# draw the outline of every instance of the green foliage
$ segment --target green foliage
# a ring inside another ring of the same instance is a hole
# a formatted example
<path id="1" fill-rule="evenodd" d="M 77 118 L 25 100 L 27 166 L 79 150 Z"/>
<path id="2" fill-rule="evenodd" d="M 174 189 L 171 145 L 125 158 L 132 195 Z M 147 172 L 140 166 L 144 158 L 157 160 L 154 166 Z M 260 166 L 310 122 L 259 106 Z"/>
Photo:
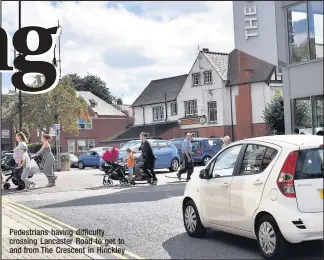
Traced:
<path id="1" fill-rule="evenodd" d="M 70 160 L 70 154 L 68 153 L 62 153 L 61 156 L 61 163 L 65 163 L 70 162 L 71 158 Z"/>
<path id="2" fill-rule="evenodd" d="M 70 74 L 66 76 L 63 78 L 67 77 L 71 78 L 72 81 L 74 86 L 77 91 L 88 91 L 95 95 L 106 102 L 110 104 L 112 104 L 115 99 L 116 99 L 111 93 L 105 82 L 98 76 L 97 75 L 89 74 L 83 78 L 81 77 L 77 74 Z"/>
<path id="3" fill-rule="evenodd" d="M 23 115 L 23 128 L 30 129 L 48 129 L 53 126 L 56 117 L 57 117 L 63 131 L 78 135 L 78 125 L 77 121 L 79 118 L 88 119 L 89 116 L 88 111 L 88 106 L 84 100 L 78 98 L 72 80 L 68 77 L 63 77 L 55 89 L 46 93 L 40 94 L 28 94 L 22 93 L 22 97 L 23 103 L 22 107 Z M 18 93 L 11 91 L 6 99 L 4 106 L 6 110 L 3 115 L 4 118 L 13 122 L 16 130 L 18 127 L 19 118 L 18 101 Z M 37 87 L 42 85 L 42 76 L 36 76 L 33 87 Z"/>

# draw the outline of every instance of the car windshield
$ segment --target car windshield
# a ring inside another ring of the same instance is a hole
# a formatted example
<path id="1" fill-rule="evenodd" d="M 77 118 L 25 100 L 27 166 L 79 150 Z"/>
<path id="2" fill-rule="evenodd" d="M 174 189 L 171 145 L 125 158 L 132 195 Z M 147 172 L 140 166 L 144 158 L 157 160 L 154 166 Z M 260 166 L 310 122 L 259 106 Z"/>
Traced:
<path id="1" fill-rule="evenodd" d="M 138 144 L 140 144 L 140 140 L 135 140 L 137 141 L 130 141 L 123 145 L 119 150 L 122 151 L 126 151 L 126 149 L 130 148 L 135 145 Z"/>

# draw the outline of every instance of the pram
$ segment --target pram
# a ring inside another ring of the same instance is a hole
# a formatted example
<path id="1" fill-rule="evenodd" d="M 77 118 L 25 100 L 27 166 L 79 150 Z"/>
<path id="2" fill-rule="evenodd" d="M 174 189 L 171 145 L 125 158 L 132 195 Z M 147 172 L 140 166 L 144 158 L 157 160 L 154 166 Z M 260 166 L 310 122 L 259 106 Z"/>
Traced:
<path id="1" fill-rule="evenodd" d="M 113 181 L 120 181 L 118 182 L 122 185 L 124 185 L 128 184 L 128 180 L 125 175 L 125 167 L 124 163 L 120 161 L 114 162 L 105 161 L 105 166 L 107 169 L 105 170 L 105 174 L 103 178 L 103 185 L 108 186 L 109 186 L 113 185 Z"/>
<path id="2" fill-rule="evenodd" d="M 3 187 L 6 191 L 7 190 L 9 189 L 11 185 L 10 185 L 9 181 L 11 178 L 12 183 L 17 186 L 20 186 L 21 189 L 24 189 L 25 187 L 24 183 L 22 182 L 23 183 L 19 185 L 19 180 L 16 179 L 14 175 L 15 165 L 16 167 L 15 160 L 12 158 L 6 162 L 6 166 L 7 165 L 9 169 L 8 173 L 4 174 L 4 176 L 8 176 L 4 181 Z M 34 174 L 34 173 L 39 171 L 39 168 L 37 164 L 34 160 L 31 160 L 32 166 L 32 170 L 28 176 L 28 178 L 32 178 Z M 19 173 L 20 176 L 22 172 L 22 168 Z"/>

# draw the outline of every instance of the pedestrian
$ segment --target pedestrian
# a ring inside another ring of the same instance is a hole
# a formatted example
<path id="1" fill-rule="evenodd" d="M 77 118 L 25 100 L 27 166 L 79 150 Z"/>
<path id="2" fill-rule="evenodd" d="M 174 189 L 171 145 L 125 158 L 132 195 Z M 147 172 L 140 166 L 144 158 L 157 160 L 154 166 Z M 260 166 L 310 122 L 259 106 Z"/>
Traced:
<path id="1" fill-rule="evenodd" d="M 142 152 L 142 157 L 144 161 L 143 170 L 144 173 L 148 175 L 150 179 L 149 180 L 148 182 L 152 184 L 156 183 L 157 181 L 156 175 L 154 171 L 155 162 L 155 158 L 156 159 L 150 144 L 146 138 L 148 137 L 148 133 L 142 132 L 140 135 L 140 139 L 142 142 L 139 150 Z"/>
<path id="2" fill-rule="evenodd" d="M 223 145 L 222 148 L 224 148 L 228 146 L 231 142 L 231 140 L 229 136 L 225 136 L 222 141 L 223 141 Z"/>
<path id="3" fill-rule="evenodd" d="M 128 182 L 131 183 L 133 179 L 133 176 L 135 164 L 135 158 L 131 149 L 129 148 L 127 148 L 126 153 L 127 151 L 126 161 L 127 159 L 128 175 Z"/>
<path id="4" fill-rule="evenodd" d="M 43 134 L 41 138 L 41 140 L 43 144 L 41 148 L 37 153 L 32 155 L 32 158 L 36 157 L 42 154 L 44 162 L 43 169 L 43 171 L 46 176 L 48 180 L 48 185 L 47 183 L 46 187 L 50 187 L 55 186 L 55 183 L 56 177 L 54 174 L 54 168 L 55 158 L 51 150 L 51 147 L 49 143 L 51 140 L 51 136 L 48 134 Z"/>
<path id="5" fill-rule="evenodd" d="M 295 128 L 293 132 L 293 134 L 294 134 L 298 135 L 299 133 L 299 129 L 297 128 Z"/>
<path id="6" fill-rule="evenodd" d="M 186 181 L 189 181 L 194 169 L 194 166 L 192 156 L 192 145 L 191 141 L 192 139 L 192 135 L 191 133 L 187 133 L 182 145 L 182 152 L 184 155 L 184 165 L 181 167 L 180 168 L 177 174 L 178 179 L 181 180 L 181 175 L 186 172 L 187 172 L 187 177 Z"/>
<path id="7" fill-rule="evenodd" d="M 36 188 L 36 184 L 28 179 L 28 177 L 31 171 L 31 159 L 29 154 L 27 145 L 23 143 L 21 143 L 19 148 L 22 153 L 22 159 L 21 163 L 17 166 L 18 169 L 22 169 L 21 180 L 25 183 L 24 188 L 28 189 L 35 188 Z"/>
<path id="8" fill-rule="evenodd" d="M 324 136 L 324 131 L 323 130 L 319 130 L 316 134 L 316 135 L 323 136 Z"/>
<path id="9" fill-rule="evenodd" d="M 21 179 L 21 175 L 23 170 L 22 168 L 18 168 L 20 165 L 22 161 L 23 152 L 21 151 L 21 147 L 25 147 L 27 144 L 27 139 L 24 133 L 22 132 L 18 132 L 15 138 L 18 144 L 14 150 L 13 151 L 13 159 L 15 163 L 15 166 L 13 170 L 14 179 L 17 181 L 17 190 L 22 190 L 24 187 L 24 183 Z"/>

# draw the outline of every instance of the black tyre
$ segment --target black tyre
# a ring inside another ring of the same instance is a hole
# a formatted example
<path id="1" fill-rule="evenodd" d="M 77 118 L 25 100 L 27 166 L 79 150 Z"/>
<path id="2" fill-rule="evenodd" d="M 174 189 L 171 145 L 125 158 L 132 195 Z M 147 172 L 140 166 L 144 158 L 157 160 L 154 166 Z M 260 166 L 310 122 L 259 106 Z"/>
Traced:
<path id="1" fill-rule="evenodd" d="M 7 190 L 10 188 L 10 183 L 4 183 L 3 187 L 6 191 Z"/>
<path id="2" fill-rule="evenodd" d="M 256 233 L 258 246 L 264 258 L 269 259 L 284 259 L 290 248 L 290 244 L 286 241 L 282 235 L 278 226 L 274 218 L 270 214 L 262 217 L 257 225 Z"/>
<path id="3" fill-rule="evenodd" d="M 207 156 L 204 157 L 201 163 L 203 166 L 207 165 L 207 164 L 211 158 L 211 157 L 207 155 Z"/>
<path id="4" fill-rule="evenodd" d="M 81 161 L 79 162 L 78 163 L 78 168 L 80 169 L 84 169 L 85 167 L 84 163 Z"/>
<path id="5" fill-rule="evenodd" d="M 174 172 L 178 170 L 179 166 L 179 161 L 175 158 L 171 161 L 171 165 L 169 169 L 171 171 L 169 172 Z"/>
<path id="6" fill-rule="evenodd" d="M 205 236 L 207 229 L 202 225 L 199 214 L 197 208 L 195 204 L 192 200 L 188 200 L 190 201 L 187 201 L 183 209 L 183 219 L 185 228 L 189 236 L 193 237 L 198 238 Z"/>
<path id="7" fill-rule="evenodd" d="M 13 184 L 18 186 L 18 181 L 16 179 L 12 179 L 12 182 Z"/>

